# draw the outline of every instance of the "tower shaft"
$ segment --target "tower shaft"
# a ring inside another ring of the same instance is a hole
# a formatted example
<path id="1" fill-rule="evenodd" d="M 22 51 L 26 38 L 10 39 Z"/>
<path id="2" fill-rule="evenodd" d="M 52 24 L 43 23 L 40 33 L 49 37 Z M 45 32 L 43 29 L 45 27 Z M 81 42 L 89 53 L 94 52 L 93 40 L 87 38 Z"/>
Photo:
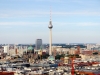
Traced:
<path id="1" fill-rule="evenodd" d="M 50 37 L 49 42 L 49 55 L 52 55 L 52 29 L 50 29 L 50 35 L 49 39 Z"/>
<path id="2" fill-rule="evenodd" d="M 50 12 L 50 19 L 48 28 L 50 29 L 50 33 L 49 40 L 49 55 L 52 55 L 52 29 L 53 27 L 51 17 L 51 10 Z"/>

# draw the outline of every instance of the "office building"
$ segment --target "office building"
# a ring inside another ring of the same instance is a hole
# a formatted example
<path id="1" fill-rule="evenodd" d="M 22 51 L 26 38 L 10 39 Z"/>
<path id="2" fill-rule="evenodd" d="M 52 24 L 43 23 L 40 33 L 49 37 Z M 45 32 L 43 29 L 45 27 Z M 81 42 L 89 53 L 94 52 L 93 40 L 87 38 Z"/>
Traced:
<path id="1" fill-rule="evenodd" d="M 35 46 L 36 50 L 39 50 L 42 46 L 42 39 L 36 39 L 36 43 Z"/>

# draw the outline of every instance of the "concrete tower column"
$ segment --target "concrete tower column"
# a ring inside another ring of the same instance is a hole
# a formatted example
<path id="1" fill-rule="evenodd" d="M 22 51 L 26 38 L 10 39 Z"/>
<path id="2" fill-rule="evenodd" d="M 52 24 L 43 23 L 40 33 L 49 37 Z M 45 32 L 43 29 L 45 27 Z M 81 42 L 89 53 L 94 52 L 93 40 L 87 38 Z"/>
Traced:
<path id="1" fill-rule="evenodd" d="M 52 55 L 52 29 L 53 27 L 51 17 L 51 11 L 50 13 L 50 19 L 48 28 L 50 29 L 50 34 L 49 39 L 50 37 L 49 44 L 49 55 Z"/>
<path id="2" fill-rule="evenodd" d="M 49 39 L 50 43 L 49 41 L 50 44 L 49 45 L 49 55 L 52 55 L 52 29 L 50 29 L 50 38 L 49 36 L 50 40 Z"/>

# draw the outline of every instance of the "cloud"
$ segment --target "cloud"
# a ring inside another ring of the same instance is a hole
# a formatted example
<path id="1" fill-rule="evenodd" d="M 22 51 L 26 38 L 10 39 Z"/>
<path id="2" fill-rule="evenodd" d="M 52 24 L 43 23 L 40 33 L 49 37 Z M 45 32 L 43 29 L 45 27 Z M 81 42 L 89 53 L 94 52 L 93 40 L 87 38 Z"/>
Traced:
<path id="1" fill-rule="evenodd" d="M 25 11 L 17 10 L 12 10 L 14 11 L 10 10 L 5 10 L 7 11 L 4 10 L 2 11 L 0 11 L 0 18 L 11 18 L 24 17 L 22 18 L 27 17 L 44 17 L 45 15 L 49 15 L 51 13 L 49 12 L 45 12 L 41 10 L 39 11 L 33 10 L 35 11 L 30 11 L 26 10 L 28 11 L 24 10 Z"/>
<path id="2" fill-rule="evenodd" d="M 65 22 L 54 22 L 55 25 L 62 25 L 60 26 L 64 25 L 68 26 L 66 25 L 78 26 L 100 26 L 100 23 L 88 22 L 81 22 L 75 23 L 71 22 L 70 24 L 70 22 L 66 23 L 67 22 L 63 23 Z"/>
<path id="3" fill-rule="evenodd" d="M 33 14 L 35 13 L 24 11 L 26 12 L 22 11 L 14 11 L 13 14 L 11 10 L 10 12 L 2 13 L 0 14 L 0 18 L 11 18 L 24 17 L 36 17 L 34 16 L 38 17 L 38 15 Z"/>
<path id="4" fill-rule="evenodd" d="M 0 25 L 42 25 L 40 24 L 44 25 L 42 24 L 47 24 L 47 22 L 0 22 Z"/>
<path id="5" fill-rule="evenodd" d="M 100 23 L 95 23 L 89 22 L 85 22 L 83 23 L 75 23 L 79 26 L 100 26 Z"/>
<path id="6" fill-rule="evenodd" d="M 15 26 L 13 25 L 21 26 L 19 25 L 26 26 L 35 26 L 44 25 L 48 25 L 49 22 L 0 22 L 0 26 Z M 69 25 L 74 26 L 100 26 L 100 23 L 88 22 L 80 22 L 76 23 L 70 22 L 53 22 L 54 27 L 56 25 L 61 26 L 65 26 Z"/>
<path id="7" fill-rule="evenodd" d="M 61 0 L 34 0 L 40 2 L 41 2 L 45 1 L 43 2 L 57 2 L 55 3 L 60 2 L 65 2 Z"/>
<path id="8" fill-rule="evenodd" d="M 42 1 L 47 2 L 64 2 L 61 0 L 33 0 L 39 2 L 44 2 Z M 22 1 L 34 1 L 32 0 L 9 0 L 12 1 L 19 1 L 17 2 Z"/>
<path id="9" fill-rule="evenodd" d="M 23 17 L 24 18 L 24 17 L 46 17 L 49 16 L 50 13 L 49 11 L 43 11 L 41 10 L 41 11 L 13 11 L 13 14 L 12 11 L 4 11 L 4 12 L 0 11 L 0 18 L 16 18 L 16 17 Z M 97 11 L 93 12 L 93 11 L 77 11 L 76 13 L 74 10 L 73 12 L 52 12 L 52 14 L 53 16 L 80 16 L 81 15 L 81 16 L 100 16 L 100 12 L 96 12 Z M 5 13 L 4 12 L 5 12 Z"/>
<path id="10" fill-rule="evenodd" d="M 95 12 L 83 11 L 82 12 L 78 11 L 76 12 L 53 12 L 53 15 L 63 15 L 61 16 L 70 15 L 77 15 L 90 16 L 100 16 L 100 12 Z"/>

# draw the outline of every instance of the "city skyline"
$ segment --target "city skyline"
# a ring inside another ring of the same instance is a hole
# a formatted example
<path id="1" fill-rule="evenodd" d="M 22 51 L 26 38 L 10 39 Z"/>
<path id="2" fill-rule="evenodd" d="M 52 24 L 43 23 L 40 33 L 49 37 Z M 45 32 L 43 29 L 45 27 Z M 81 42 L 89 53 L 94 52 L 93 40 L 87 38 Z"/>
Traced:
<path id="1" fill-rule="evenodd" d="M 100 29 L 100 8 L 100 1 L 98 0 L 59 0 L 20 0 L 1 0 L 0 3 L 0 43 L 24 43 L 35 43 L 35 40 L 38 39 L 42 39 L 43 41 L 43 43 L 49 43 L 49 31 L 48 27 L 50 18 L 50 7 L 51 5 L 52 22 L 53 26 L 52 33 L 53 31 L 52 38 L 52 42 L 55 43 L 100 43 L 100 33 L 99 35 Z"/>

